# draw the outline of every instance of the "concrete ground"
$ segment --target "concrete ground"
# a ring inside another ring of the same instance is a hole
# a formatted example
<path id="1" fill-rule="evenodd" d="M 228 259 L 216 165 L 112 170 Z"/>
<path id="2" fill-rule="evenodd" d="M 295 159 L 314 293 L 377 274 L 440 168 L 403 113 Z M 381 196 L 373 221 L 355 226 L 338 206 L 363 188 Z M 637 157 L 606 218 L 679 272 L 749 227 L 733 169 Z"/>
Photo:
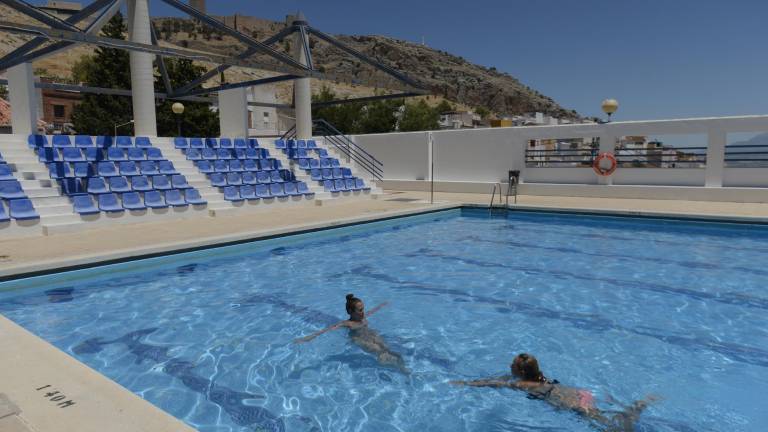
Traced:
<path id="1" fill-rule="evenodd" d="M 436 193 L 434 204 L 429 204 L 429 193 L 388 191 L 376 200 L 363 200 L 318 207 L 290 207 L 265 213 L 255 213 L 108 227 L 74 233 L 16 239 L 0 240 L 0 279 L 20 274 L 226 242 L 245 240 L 302 230 L 319 228 L 440 209 L 454 208 L 462 204 L 488 205 L 489 195 Z M 0 405 L 0 432 L 104 431 L 183 431 L 192 429 L 8 320 L 0 316 Z M 768 222 L 768 204 L 755 204 L 654 200 L 519 196 L 517 208 L 562 209 L 628 214 L 666 215 Z"/>

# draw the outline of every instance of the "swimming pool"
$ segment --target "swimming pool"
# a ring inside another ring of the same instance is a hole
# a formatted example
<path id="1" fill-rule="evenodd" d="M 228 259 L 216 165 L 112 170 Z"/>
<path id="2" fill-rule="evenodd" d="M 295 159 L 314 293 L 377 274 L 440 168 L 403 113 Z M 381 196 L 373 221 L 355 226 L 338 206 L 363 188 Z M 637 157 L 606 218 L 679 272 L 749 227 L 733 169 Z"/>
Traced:
<path id="1" fill-rule="evenodd" d="M 590 431 L 595 429 L 575 414 L 557 410 L 516 391 L 454 387 L 448 381 L 504 374 L 514 354 L 524 351 L 536 354 L 546 375 L 594 391 L 601 407 L 610 409 L 609 397 L 628 403 L 651 393 L 664 397 L 644 413 L 636 429 L 643 431 L 752 431 L 768 429 L 764 395 L 768 393 L 768 291 L 768 227 L 746 225 L 524 212 L 489 218 L 487 211 L 461 209 L 35 278 L 0 284 L 0 313 L 200 431 L 526 431 L 531 430 Z M 305 345 L 291 341 L 344 318 L 344 295 L 355 292 L 370 308 L 383 301 L 391 302 L 369 320 L 413 372 L 408 376 L 382 366 L 350 341 L 345 330 L 328 333 Z"/>

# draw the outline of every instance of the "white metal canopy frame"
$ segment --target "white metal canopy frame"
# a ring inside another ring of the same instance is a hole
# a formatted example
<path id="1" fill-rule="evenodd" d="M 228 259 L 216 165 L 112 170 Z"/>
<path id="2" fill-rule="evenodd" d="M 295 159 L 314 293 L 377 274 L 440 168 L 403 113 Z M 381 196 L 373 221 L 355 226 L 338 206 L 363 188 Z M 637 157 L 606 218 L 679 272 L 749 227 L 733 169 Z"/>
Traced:
<path id="1" fill-rule="evenodd" d="M 157 64 L 166 92 L 154 95 L 158 98 L 185 100 L 208 101 L 213 99 L 199 97 L 227 90 L 306 78 L 311 78 L 378 88 L 385 87 L 373 80 L 343 78 L 337 75 L 319 72 L 313 66 L 308 38 L 311 34 L 395 79 L 395 85 L 388 85 L 389 90 L 396 90 L 400 93 L 324 102 L 323 105 L 422 95 L 430 93 L 425 87 L 410 77 L 348 46 L 332 36 L 312 27 L 301 17 L 282 30 L 262 41 L 257 40 L 188 5 L 177 0 L 159 0 L 205 24 L 236 39 L 247 46 L 246 50 L 234 57 L 179 48 L 161 47 L 158 43 L 154 27 L 150 25 L 151 35 L 151 44 L 99 36 L 99 31 L 121 8 L 125 0 L 95 0 L 77 13 L 65 19 L 59 18 L 22 0 L 0 0 L 1 3 L 47 26 L 43 27 L 0 20 L 0 31 L 33 36 L 35 37 L 0 59 L 0 72 L 21 64 L 30 62 L 76 46 L 82 43 L 155 55 Z M 175 89 L 171 85 L 163 59 L 167 57 L 185 58 L 219 65 L 193 81 Z M 202 84 L 233 66 L 277 72 L 281 75 L 234 83 L 223 83 L 218 86 L 203 88 Z M 300 35 L 306 60 L 306 65 L 269 46 L 297 33 Z M 87 93 L 108 94 L 130 94 L 130 90 L 104 88 L 66 84 L 46 83 L 46 87 Z M 251 57 L 257 54 L 265 54 L 278 63 L 254 61 Z M 293 105 L 263 104 L 287 109 Z M 76 25 L 90 19 L 90 23 L 82 29 Z M 44 46 L 49 40 L 54 43 Z M 257 102 L 249 105 L 263 105 Z"/>

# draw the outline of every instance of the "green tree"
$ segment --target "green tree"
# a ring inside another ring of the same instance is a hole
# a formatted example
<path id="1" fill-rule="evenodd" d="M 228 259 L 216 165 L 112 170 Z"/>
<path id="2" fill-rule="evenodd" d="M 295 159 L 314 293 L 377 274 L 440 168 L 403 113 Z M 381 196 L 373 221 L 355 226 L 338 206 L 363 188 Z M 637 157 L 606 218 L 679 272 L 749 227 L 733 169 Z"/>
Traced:
<path id="1" fill-rule="evenodd" d="M 478 114 L 484 121 L 490 114 L 490 110 L 487 108 L 482 106 L 478 106 L 480 107 L 475 108 L 475 113 Z"/>
<path id="2" fill-rule="evenodd" d="M 219 114 L 211 110 L 209 104 L 201 102 L 193 102 L 183 101 L 185 109 L 180 118 L 182 134 L 191 137 L 205 137 L 218 136 L 220 132 Z M 166 68 L 173 88 L 178 88 L 201 76 L 207 70 L 203 67 L 195 65 L 191 59 L 165 59 Z M 171 107 L 175 100 L 165 100 L 157 106 L 156 110 L 158 135 L 163 136 L 177 136 L 177 117 L 172 111 Z M 155 84 L 157 92 L 165 92 L 163 80 L 158 78 Z"/>
<path id="3" fill-rule="evenodd" d="M 441 114 L 449 112 L 455 111 L 455 107 L 446 100 L 444 98 L 435 108 L 438 114 Z"/>
<path id="4" fill-rule="evenodd" d="M 8 90 L 6 85 L 0 85 L 0 98 L 8 100 Z"/>
<path id="5" fill-rule="evenodd" d="M 318 119 L 323 119 L 334 125 L 341 133 L 348 134 L 360 133 L 360 126 L 359 122 L 363 104 L 359 103 L 352 102 L 320 107 L 313 107 L 313 118 Z M 329 102 L 337 99 L 335 94 L 328 86 L 323 86 L 318 94 L 312 96 L 313 102 Z"/>
<path id="6" fill-rule="evenodd" d="M 75 130 L 79 133 L 95 135 L 112 135 L 115 123 L 123 123 L 132 119 L 132 106 L 130 97 L 89 93 L 84 95 L 82 102 L 74 109 L 72 119 Z M 125 89 L 130 88 L 130 69 L 128 52 L 123 50 L 97 47 L 92 58 L 87 57 L 78 62 L 73 69 L 76 80 L 86 83 L 90 86 L 99 87 Z M 124 39 L 124 34 L 127 30 L 121 14 L 117 13 L 101 30 L 102 36 L 118 39 Z M 127 133 L 126 129 L 122 130 Z"/>
<path id="7" fill-rule="evenodd" d="M 397 123 L 397 112 L 403 101 L 399 99 L 393 99 L 391 100 L 379 100 L 367 104 L 361 113 L 359 122 L 358 133 L 385 133 L 395 131 Z"/>
<path id="8" fill-rule="evenodd" d="M 422 99 L 417 102 L 406 104 L 401 118 L 399 124 L 399 131 L 412 131 L 433 130 L 439 128 L 439 114 L 436 110 L 432 108 Z"/>

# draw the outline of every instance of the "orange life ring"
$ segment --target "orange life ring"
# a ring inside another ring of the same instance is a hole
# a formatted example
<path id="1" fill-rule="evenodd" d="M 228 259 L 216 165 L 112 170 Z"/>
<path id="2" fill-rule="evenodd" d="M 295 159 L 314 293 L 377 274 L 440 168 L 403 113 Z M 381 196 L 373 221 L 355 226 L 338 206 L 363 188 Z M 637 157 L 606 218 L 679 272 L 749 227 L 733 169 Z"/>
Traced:
<path id="1" fill-rule="evenodd" d="M 603 152 L 598 155 L 595 159 L 593 163 L 593 169 L 597 175 L 602 176 L 609 176 L 614 173 L 617 167 L 617 161 L 615 157 L 612 153 L 607 152 Z M 611 162 L 611 166 L 607 169 L 601 168 L 600 163 L 603 159 L 607 159 Z"/>

